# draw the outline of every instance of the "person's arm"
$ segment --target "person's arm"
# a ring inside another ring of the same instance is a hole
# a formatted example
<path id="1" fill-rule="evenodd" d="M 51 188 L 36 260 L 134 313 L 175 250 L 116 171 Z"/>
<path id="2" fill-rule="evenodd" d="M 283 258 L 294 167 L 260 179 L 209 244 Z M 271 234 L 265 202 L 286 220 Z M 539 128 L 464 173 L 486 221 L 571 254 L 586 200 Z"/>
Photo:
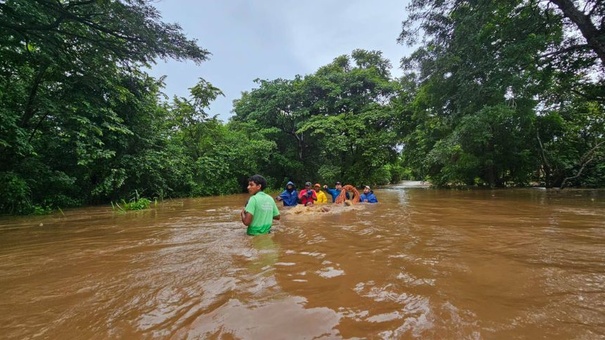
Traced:
<path id="1" fill-rule="evenodd" d="M 280 220 L 280 214 L 279 209 L 278 209 L 276 204 L 274 202 L 273 207 L 273 220 Z"/>
<path id="2" fill-rule="evenodd" d="M 253 219 L 253 215 L 250 213 L 245 211 L 245 209 L 244 208 L 241 212 L 241 218 L 242 222 L 245 226 L 249 226 L 251 223 Z"/>
<path id="3" fill-rule="evenodd" d="M 368 202 L 371 203 L 378 203 L 378 201 L 375 195 L 374 194 L 370 194 L 372 195 L 369 195 L 369 199 Z"/>

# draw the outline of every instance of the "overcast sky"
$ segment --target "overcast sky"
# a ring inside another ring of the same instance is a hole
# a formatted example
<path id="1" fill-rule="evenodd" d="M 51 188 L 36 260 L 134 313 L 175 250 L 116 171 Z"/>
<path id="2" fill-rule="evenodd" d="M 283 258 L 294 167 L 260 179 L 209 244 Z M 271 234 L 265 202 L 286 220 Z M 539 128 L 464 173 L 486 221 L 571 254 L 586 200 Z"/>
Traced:
<path id="1" fill-rule="evenodd" d="M 270 80 L 278 78 L 293 79 L 296 74 L 304 75 L 313 73 L 320 67 L 329 63 L 337 56 L 350 53 L 357 48 L 382 51 L 393 65 L 392 75 L 400 75 L 399 60 L 410 53 L 410 49 L 396 43 L 405 15 L 406 0 L 309 0 L 305 1 L 283 0 L 161 0 L 156 3 L 164 22 L 179 23 L 189 38 L 197 39 L 200 46 L 212 53 L 209 60 L 198 66 L 191 62 L 159 61 L 150 72 L 154 76 L 167 76 L 164 92 L 172 98 L 173 95 L 188 97 L 189 89 L 202 77 L 225 92 L 225 97 L 221 97 L 212 104 L 209 112 L 226 122 L 231 115 L 232 101 L 240 97 L 242 91 L 249 91 L 257 85 L 252 81 L 257 78 Z"/>

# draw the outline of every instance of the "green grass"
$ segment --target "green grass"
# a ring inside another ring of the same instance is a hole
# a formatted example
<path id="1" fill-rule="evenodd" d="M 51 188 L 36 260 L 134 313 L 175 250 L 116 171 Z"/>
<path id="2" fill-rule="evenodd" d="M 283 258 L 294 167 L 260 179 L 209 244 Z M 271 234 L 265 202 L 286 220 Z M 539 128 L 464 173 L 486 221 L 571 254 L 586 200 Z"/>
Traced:
<path id="1" fill-rule="evenodd" d="M 134 197 L 127 203 L 123 198 L 120 203 L 111 201 L 111 203 L 113 210 L 118 210 L 123 212 L 135 210 L 142 210 L 150 208 L 151 202 L 149 199 L 145 198 L 139 196 L 138 191 L 135 191 Z"/>

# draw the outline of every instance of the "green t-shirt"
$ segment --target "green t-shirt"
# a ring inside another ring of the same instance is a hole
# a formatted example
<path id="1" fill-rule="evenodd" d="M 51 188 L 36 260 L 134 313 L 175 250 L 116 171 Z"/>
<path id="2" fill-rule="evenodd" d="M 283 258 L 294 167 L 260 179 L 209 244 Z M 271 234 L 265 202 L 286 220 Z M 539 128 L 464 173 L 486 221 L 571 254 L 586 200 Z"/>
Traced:
<path id="1" fill-rule="evenodd" d="M 269 232 L 272 224 L 273 217 L 280 214 L 276 204 L 272 197 L 261 191 L 255 194 L 256 195 L 251 196 L 245 208 L 245 211 L 253 215 L 252 221 L 247 230 L 247 235 L 254 235 L 265 234 Z"/>

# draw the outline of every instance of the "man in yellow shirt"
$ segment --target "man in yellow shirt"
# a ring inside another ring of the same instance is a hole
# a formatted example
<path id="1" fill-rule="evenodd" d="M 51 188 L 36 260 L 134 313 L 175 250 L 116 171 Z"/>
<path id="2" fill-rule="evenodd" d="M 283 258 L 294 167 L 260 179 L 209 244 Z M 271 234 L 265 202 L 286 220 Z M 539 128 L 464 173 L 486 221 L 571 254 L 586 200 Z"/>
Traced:
<path id="1" fill-rule="evenodd" d="M 314 203 L 319 204 L 323 204 L 328 203 L 328 200 L 326 195 L 321 189 L 321 185 L 318 183 L 317 182 L 314 186 L 314 190 L 315 190 L 317 197 L 317 201 Z"/>

